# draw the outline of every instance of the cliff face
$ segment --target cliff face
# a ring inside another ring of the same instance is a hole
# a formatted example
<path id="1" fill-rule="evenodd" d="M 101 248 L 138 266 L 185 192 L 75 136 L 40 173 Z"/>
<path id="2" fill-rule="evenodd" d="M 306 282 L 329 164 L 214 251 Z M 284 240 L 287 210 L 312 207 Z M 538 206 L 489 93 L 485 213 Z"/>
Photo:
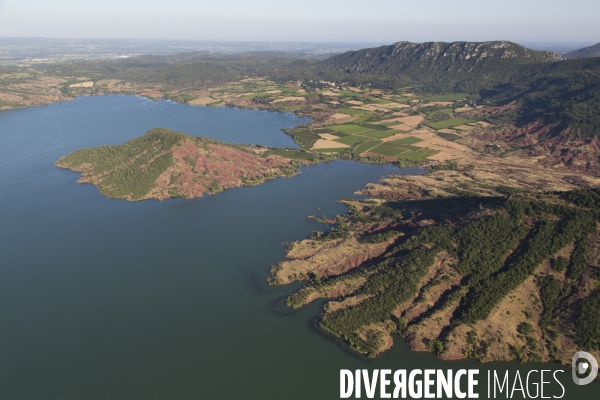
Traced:
<path id="1" fill-rule="evenodd" d="M 57 161 L 57 166 L 81 172 L 82 176 L 79 182 L 88 182 L 96 185 L 103 194 L 110 197 L 132 200 L 157 199 L 161 200 L 171 197 L 181 197 L 188 198 L 199 197 L 206 193 L 214 193 L 228 188 L 258 184 L 275 177 L 293 175 L 297 170 L 289 161 L 274 157 L 264 157 L 260 155 L 259 150 L 225 144 L 205 137 L 196 138 L 162 128 L 154 128 L 143 136 L 118 146 L 106 146 L 79 150 Z"/>

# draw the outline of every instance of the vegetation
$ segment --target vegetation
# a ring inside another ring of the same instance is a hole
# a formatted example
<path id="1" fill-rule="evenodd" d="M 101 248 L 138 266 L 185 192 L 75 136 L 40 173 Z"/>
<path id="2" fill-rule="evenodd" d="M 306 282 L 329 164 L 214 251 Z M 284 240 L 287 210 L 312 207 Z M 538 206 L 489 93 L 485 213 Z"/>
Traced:
<path id="1" fill-rule="evenodd" d="M 289 166 L 240 177 L 240 184 L 253 185 L 280 174 L 289 175 L 299 163 L 339 158 L 373 162 L 421 163 L 437 152 L 423 145 L 416 128 L 440 130 L 466 124 L 477 130 L 475 121 L 484 119 L 503 128 L 533 124 L 551 127 L 539 137 L 541 142 L 559 137 L 553 145 L 558 153 L 566 139 L 595 138 L 600 130 L 600 60 L 557 61 L 556 55 L 527 49 L 510 42 L 400 44 L 346 53 L 321 62 L 285 58 L 271 54 L 239 55 L 192 54 L 162 57 L 139 57 L 119 61 L 37 66 L 25 75 L 13 74 L 0 83 L 13 86 L 45 67 L 45 73 L 66 78 L 61 87 L 62 95 L 93 94 L 107 78 L 126 82 L 120 93 L 152 92 L 181 103 L 250 107 L 309 115 L 317 122 L 285 131 L 301 146 L 301 150 L 269 149 L 262 154 L 278 161 L 288 159 Z M 326 290 L 361 277 L 353 293 L 356 303 L 324 313 L 320 326 L 348 342 L 356 350 L 373 355 L 382 349 L 386 332 L 410 330 L 418 321 L 407 318 L 400 306 L 405 302 L 425 300 L 429 289 L 458 277 L 460 282 L 432 301 L 425 315 L 452 309 L 452 324 L 446 331 L 424 341 L 427 350 L 441 354 L 448 346 L 447 332 L 461 324 L 475 326 L 524 283 L 537 285 L 540 296 L 540 327 L 546 336 L 558 331 L 572 309 L 587 317 L 577 319 L 576 338 L 582 347 L 598 348 L 598 290 L 592 265 L 600 202 L 598 190 L 573 191 L 566 193 L 534 193 L 494 183 L 486 187 L 485 196 L 447 178 L 443 193 L 449 197 L 406 202 L 390 196 L 383 205 L 364 202 L 326 234 L 315 232 L 314 243 L 324 245 L 355 238 L 360 246 L 388 245 L 385 253 L 340 276 L 305 275 L 312 281 L 286 300 L 289 306 L 299 307 L 315 296 L 326 297 Z M 157 177 L 180 162 L 170 151 L 182 137 L 166 131 L 155 131 L 124 145 L 80 150 L 58 161 L 59 165 L 84 171 L 84 178 L 97 183 L 103 194 L 140 200 L 157 188 Z M 520 360 L 539 358 L 533 310 L 517 327 L 525 342 L 511 350 Z M 227 188 L 217 167 L 192 176 L 209 194 Z M 186 196 L 179 169 L 166 178 L 169 196 Z M 489 344 L 469 333 L 467 353 L 482 358 Z M 455 160 L 429 167 L 430 171 L 455 171 L 460 169 Z M 438 133 L 437 141 L 460 141 L 470 134 Z M 450 273 L 429 278 L 443 260 L 451 260 Z M 85 76 L 95 84 L 88 90 L 70 86 Z M 416 199 L 429 196 L 426 190 L 417 191 L 407 184 L 406 191 Z M 182 162 L 192 171 L 197 164 L 195 157 L 185 156 Z M 590 294 L 577 286 L 591 278 Z M 419 116 L 417 122 L 402 122 L 405 115 Z M 318 140 L 332 148 L 314 148 Z M 207 140 L 194 142 L 206 151 Z M 494 106 L 506 107 L 507 112 L 496 112 Z M 569 258 L 558 256 L 573 248 Z M 540 264 L 552 267 L 540 273 Z M 393 135 L 396 141 L 381 141 Z"/>
<path id="2" fill-rule="evenodd" d="M 48 74 L 59 76 L 90 76 L 96 79 L 105 78 L 120 79 L 137 84 L 147 85 L 156 84 L 164 85 L 167 90 L 184 87 L 189 88 L 195 88 L 208 87 L 240 79 L 245 76 L 270 75 L 294 62 L 294 58 L 282 57 L 280 53 L 271 54 L 263 52 L 256 52 L 252 54 L 242 54 L 234 55 L 207 53 L 195 53 L 179 54 L 168 56 L 143 56 L 119 60 L 89 61 L 74 63 L 48 64 L 38 67 Z M 67 85 L 64 90 L 69 90 Z"/>
<path id="3" fill-rule="evenodd" d="M 596 289 L 592 294 L 583 301 L 577 322 L 577 338 L 582 347 L 588 351 L 600 349 L 600 289 Z"/>
<path id="4" fill-rule="evenodd" d="M 275 155 L 287 158 L 299 160 L 315 161 L 319 159 L 316 155 L 302 151 L 290 150 L 269 150 L 264 153 L 265 156 Z"/>
<path id="5" fill-rule="evenodd" d="M 423 91 L 435 94 L 446 94 L 454 92 L 451 98 L 464 98 L 464 93 L 476 93 L 483 87 L 488 87 L 495 83 L 503 82 L 522 65 L 555 61 L 560 59 L 552 53 L 530 50 L 511 42 L 492 42 L 480 43 L 458 42 L 453 43 L 433 42 L 419 44 L 404 42 L 400 42 L 393 45 L 348 52 L 317 63 L 300 60 L 293 63 L 287 70 L 278 70 L 275 76 L 280 81 L 292 81 L 316 79 L 337 82 L 347 82 L 354 86 L 371 85 L 393 89 L 418 85 Z M 447 101 L 447 97 L 437 100 L 433 96 L 433 101 Z"/>
<path id="6" fill-rule="evenodd" d="M 507 263 L 505 270 L 495 275 L 494 278 L 485 283 L 471 294 L 467 302 L 467 308 L 463 311 L 461 319 L 466 322 L 474 322 L 487 317 L 494 306 L 505 296 L 532 275 L 538 265 L 572 241 L 578 234 L 594 229 L 596 223 L 594 216 L 584 211 L 572 214 L 560 215 L 564 218 L 560 224 L 543 221 L 539 225 L 523 244 L 522 251 Z"/>
<path id="7" fill-rule="evenodd" d="M 364 243 L 368 243 L 373 244 L 382 243 L 388 241 L 388 240 L 401 234 L 401 232 L 393 230 L 391 230 L 384 233 L 379 233 L 367 236 L 363 240 Z"/>
<path id="8" fill-rule="evenodd" d="M 300 308 L 307 300 L 308 294 L 319 288 L 332 287 L 360 276 L 366 279 L 350 296 L 363 299 L 356 304 L 324 313 L 320 322 L 323 329 L 345 340 L 356 351 L 368 354 L 376 354 L 385 342 L 381 329 L 392 323 L 401 331 L 414 321 L 401 320 L 395 316 L 399 307 L 407 302 L 416 302 L 428 288 L 449 280 L 441 277 L 424 285 L 425 277 L 441 257 L 454 257 L 453 270 L 462 277 L 460 285 L 446 292 L 428 313 L 445 310 L 452 304 L 457 306 L 451 326 L 476 323 L 487 318 L 492 310 L 507 296 L 532 276 L 539 290 L 541 311 L 540 327 L 546 332 L 555 331 L 557 321 L 571 305 L 570 294 L 585 273 L 590 259 L 590 234 L 596 232 L 600 214 L 600 203 L 595 202 L 598 194 L 594 189 L 567 193 L 535 193 L 524 191 L 507 191 L 507 197 L 467 198 L 461 196 L 408 202 L 389 200 L 382 205 L 363 202 L 360 209 L 352 207 L 346 221 L 320 239 L 325 241 L 349 236 L 366 226 L 394 226 L 394 228 L 363 235 L 361 242 L 367 244 L 383 243 L 393 239 L 384 256 L 343 275 L 321 278 L 318 284 L 312 282 L 289 298 L 289 304 Z M 589 348 L 597 347 L 600 327 L 600 291 L 596 290 L 580 306 L 587 319 L 579 318 L 577 323 L 578 341 Z M 532 313 L 528 311 L 525 316 L 531 321 L 519 323 L 517 330 L 525 343 L 523 348 L 514 347 L 522 359 L 541 360 Z M 545 261 L 564 263 L 556 254 L 571 243 L 576 245 L 569 262 L 569 278 L 565 283 L 551 275 L 536 275 L 537 268 Z M 428 351 L 440 353 L 445 349 L 444 335 L 428 340 Z M 432 226 L 410 229 L 411 216 L 419 213 L 421 219 L 438 221 Z M 486 355 L 486 345 L 473 340 L 473 356 Z M 454 209 L 452 221 L 439 216 L 447 209 Z M 454 162 L 439 168 L 458 169 Z M 573 207 L 573 202 L 590 207 Z"/>
<path id="9" fill-rule="evenodd" d="M 600 56 L 600 43 L 590 46 L 568 53 L 564 55 L 565 58 L 570 59 L 583 58 L 596 57 Z"/>
<path id="10" fill-rule="evenodd" d="M 409 145 L 418 143 L 422 141 L 423 140 L 412 136 L 410 136 L 405 138 L 399 139 L 394 141 L 394 143 L 399 144 L 404 144 Z"/>
<path id="11" fill-rule="evenodd" d="M 576 280 L 580 278 L 588 266 L 588 263 L 591 253 L 589 246 L 589 235 L 585 235 L 579 239 L 576 243 L 574 250 L 571 256 L 570 262 L 568 268 L 568 278 Z"/>
<path id="12" fill-rule="evenodd" d="M 229 187 L 258 184 L 278 176 L 290 176 L 297 172 L 295 167 L 301 162 L 311 161 L 317 156 L 299 151 L 267 151 L 262 157 L 243 146 L 228 145 L 205 137 L 195 138 L 163 128 L 150 129 L 144 136 L 117 146 L 105 146 L 78 150 L 57 161 L 58 166 L 82 172 L 82 181 L 94 183 L 103 194 L 110 197 L 137 200 L 152 198 L 163 199 L 167 197 L 196 197 L 206 193 L 216 193 Z M 271 155 L 283 156 L 289 160 L 276 159 L 266 160 Z M 220 149 L 218 157 L 213 154 L 216 148 Z M 230 177 L 239 177 L 235 181 Z M 202 169 L 200 165 L 209 167 Z M 166 180 L 163 174 L 168 174 Z"/>
<path id="13" fill-rule="evenodd" d="M 521 126 L 536 122 L 553 127 L 544 137 L 551 138 L 563 133 L 568 138 L 586 138 L 599 136 L 600 128 L 600 58 L 570 60 L 556 63 L 525 66 L 509 80 L 490 89 L 481 91 L 482 101 L 499 105 L 505 105 L 512 102 L 516 102 L 521 105 L 509 115 L 510 120 Z M 501 118 L 507 118 L 504 114 Z"/>
<path id="14" fill-rule="evenodd" d="M 329 149 L 320 148 L 313 153 L 336 153 L 332 156 L 362 160 L 361 154 L 370 150 L 364 143 L 397 134 L 393 112 L 424 116 L 423 124 L 437 130 L 459 125 L 483 118 L 495 124 L 511 123 L 523 128 L 533 123 L 552 128 L 541 133 L 540 144 L 546 151 L 561 152 L 556 143 L 544 143 L 560 134 L 560 144 L 572 138 L 593 138 L 600 131 L 598 82 L 600 61 L 596 59 L 561 60 L 554 54 L 531 50 L 510 42 L 471 43 L 467 42 L 418 44 L 401 42 L 394 45 L 345 53 L 322 61 L 300 59 L 289 54 L 273 52 L 257 52 L 231 55 L 208 53 L 193 53 L 165 56 L 144 56 L 118 60 L 88 61 L 59 64 L 37 64 L 27 69 L 11 68 L 0 79 L 0 87 L 11 93 L 10 98 L 0 98 L 0 107 L 12 108 L 65 99 L 73 96 L 103 93 L 143 94 L 189 104 L 249 107 L 296 113 L 312 117 L 319 125 L 332 122 L 331 113 L 346 115 L 348 123 L 334 125 L 337 133 L 351 136 L 338 138 L 339 143 L 352 147 L 334 146 Z M 406 164 L 421 164 L 426 158 L 435 159 L 429 152 L 409 148 L 407 152 L 380 154 L 390 161 L 402 160 Z M 308 125 L 288 132 L 304 150 L 311 151 L 320 134 Z M 511 104 L 509 112 L 487 114 L 472 106 L 504 106 Z M 40 88 L 35 81 L 41 76 L 54 78 L 53 92 Z M 439 138 L 459 142 L 466 137 L 448 133 L 440 133 Z M 357 107 L 356 104 L 384 107 L 380 108 Z M 524 143 L 510 144 L 530 150 Z M 33 87 L 36 99 L 28 95 Z M 30 86 L 18 87 L 28 80 Z M 446 101 L 453 104 L 433 104 Z M 586 152 L 595 151 L 592 145 Z"/>
<path id="15" fill-rule="evenodd" d="M 541 317 L 540 326 L 543 330 L 549 328 L 556 309 L 563 294 L 563 286 L 561 281 L 551 276 L 542 276 L 538 278 L 538 286 L 540 291 L 540 295 L 543 307 L 543 311 Z"/>
<path id="16" fill-rule="evenodd" d="M 104 176 L 98 186 L 101 192 L 111 197 L 129 197 L 133 200 L 141 199 L 154 187 L 160 174 L 173 164 L 173 158 L 170 149 L 182 139 L 184 135 L 164 129 L 158 128 L 150 131 L 142 137 L 132 140 L 120 146 L 105 146 L 78 150 L 68 156 L 61 158 L 56 164 L 60 166 L 76 170 L 80 170 L 90 164 L 94 165 L 95 173 Z"/>
<path id="17" fill-rule="evenodd" d="M 452 119 L 447 119 L 442 121 L 430 123 L 426 124 L 436 130 L 442 129 L 449 128 L 456 126 L 463 125 L 472 122 L 472 120 L 470 120 L 462 118 L 450 118 Z"/>

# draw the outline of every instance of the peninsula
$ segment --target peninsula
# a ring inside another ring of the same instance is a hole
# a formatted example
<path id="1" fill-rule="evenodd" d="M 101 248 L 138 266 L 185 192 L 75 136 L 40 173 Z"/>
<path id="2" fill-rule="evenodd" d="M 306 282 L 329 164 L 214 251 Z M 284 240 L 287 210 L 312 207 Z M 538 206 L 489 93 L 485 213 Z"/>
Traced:
<path id="1" fill-rule="evenodd" d="M 272 267 L 270 284 L 278 285 L 307 280 L 306 285 L 287 298 L 287 306 L 299 308 L 319 298 L 327 299 L 319 325 L 325 330 L 347 342 L 354 351 L 374 356 L 390 348 L 395 334 L 401 335 L 413 350 L 434 352 L 444 359 L 476 358 L 482 361 L 557 361 L 569 365 L 573 353 L 583 348 L 598 357 L 597 336 L 600 326 L 600 292 L 599 245 L 600 189 L 578 189 L 587 183 L 583 180 L 568 183 L 558 171 L 547 171 L 543 183 L 533 179 L 540 171 L 507 161 L 503 166 L 495 165 L 495 173 L 449 163 L 421 176 L 390 176 L 375 184 L 369 184 L 360 193 L 370 197 L 364 200 L 344 199 L 350 213 L 336 218 L 336 226 L 326 233 L 314 232 L 312 238 L 292 243 L 287 252 L 288 260 Z"/>

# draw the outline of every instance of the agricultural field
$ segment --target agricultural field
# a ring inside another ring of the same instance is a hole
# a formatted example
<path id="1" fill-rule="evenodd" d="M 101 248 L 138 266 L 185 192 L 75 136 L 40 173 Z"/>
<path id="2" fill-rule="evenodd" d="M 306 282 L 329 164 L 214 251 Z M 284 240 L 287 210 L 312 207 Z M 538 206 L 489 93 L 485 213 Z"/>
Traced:
<path id="1" fill-rule="evenodd" d="M 399 144 L 403 144 L 410 145 L 415 144 L 423 141 L 424 140 L 414 137 L 407 137 L 405 138 L 396 140 L 393 142 Z"/>
<path id="2" fill-rule="evenodd" d="M 426 146 L 418 146 L 419 143 L 425 143 L 424 139 L 408 135 L 385 126 L 373 124 L 342 124 L 328 126 L 327 129 L 317 129 L 311 133 L 318 136 L 311 150 L 323 153 L 336 153 L 348 151 L 355 157 L 372 156 L 382 156 L 389 161 L 397 160 L 416 161 L 422 161 L 438 153 L 440 151 L 431 149 Z M 303 136 L 308 135 L 310 131 L 304 131 Z"/>
<path id="3" fill-rule="evenodd" d="M 469 95 L 464 93 L 433 96 L 425 96 L 416 92 L 414 87 L 392 92 L 368 88 L 323 86 L 315 87 L 299 84 L 283 84 L 265 79 L 252 78 L 211 89 L 209 96 L 198 96 L 198 100 L 190 100 L 190 104 L 210 104 L 208 100 L 221 101 L 217 106 L 239 106 L 288 112 L 311 117 L 315 122 L 286 131 L 302 149 L 303 153 L 295 156 L 304 158 L 311 153 L 318 159 L 322 156 L 348 158 L 360 161 L 383 162 L 395 162 L 420 165 L 431 163 L 468 159 L 473 153 L 464 142 L 472 132 L 488 127 L 489 123 L 471 118 L 463 118 L 463 112 L 473 109 L 468 101 Z"/>
<path id="4" fill-rule="evenodd" d="M 268 154 L 299 160 L 314 161 L 335 157 L 372 162 L 396 162 L 406 165 L 421 165 L 469 158 L 472 154 L 465 142 L 470 136 L 489 126 L 488 122 L 471 117 L 473 107 L 466 94 L 431 96 L 420 94 L 417 88 L 406 88 L 394 91 L 323 83 L 297 82 L 277 82 L 266 77 L 242 79 L 209 87 L 197 88 L 188 86 L 166 90 L 161 86 L 141 85 L 119 79 L 104 79 L 85 74 L 61 80 L 56 95 L 64 94 L 70 96 L 90 94 L 117 93 L 134 93 L 154 99 L 166 99 L 195 106 L 222 107 L 235 107 L 292 113 L 311 118 L 313 122 L 284 131 L 300 146 L 299 152 L 277 149 L 268 150 Z M 39 77 L 7 75 L 0 82 L 20 90 L 16 84 L 32 84 Z M 0 108 L 18 107 L 24 97 L 16 95 L 0 98 Z M 452 133 L 444 132 L 446 128 L 452 128 Z"/>
<path id="5" fill-rule="evenodd" d="M 443 95 L 424 97 L 421 99 L 428 102 L 452 102 L 456 101 L 463 100 L 469 96 L 468 94 L 464 93 L 455 93 L 453 94 Z"/>
<path id="6" fill-rule="evenodd" d="M 474 122 L 473 121 L 468 119 L 462 118 L 450 118 L 452 119 L 448 119 L 437 122 L 429 123 L 426 125 L 436 130 L 450 128 L 463 125 L 470 123 Z"/>
<path id="7" fill-rule="evenodd" d="M 385 91 L 344 87 L 338 88 L 313 88 L 281 84 L 265 79 L 247 79 L 247 80 L 211 90 L 209 96 L 187 102 L 191 104 L 210 104 L 210 100 L 221 100 L 221 105 L 246 106 L 320 117 L 320 121 L 286 131 L 302 148 L 302 152 L 293 156 L 308 160 L 311 153 L 317 160 L 324 155 L 368 161 L 389 162 L 395 161 L 418 164 L 463 158 L 470 151 L 459 143 L 464 136 L 435 131 L 454 128 L 456 132 L 467 132 L 473 129 L 487 127 L 487 123 L 459 117 L 458 113 L 465 108 L 465 94 L 423 97 L 415 93 L 392 94 Z"/>

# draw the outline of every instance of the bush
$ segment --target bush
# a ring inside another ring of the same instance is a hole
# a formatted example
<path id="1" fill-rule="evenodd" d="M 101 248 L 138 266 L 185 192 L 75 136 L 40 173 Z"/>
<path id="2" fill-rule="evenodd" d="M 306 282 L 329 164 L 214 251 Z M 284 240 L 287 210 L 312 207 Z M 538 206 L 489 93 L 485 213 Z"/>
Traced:
<path id="1" fill-rule="evenodd" d="M 518 325 L 517 330 L 520 333 L 527 336 L 534 332 L 534 328 L 533 327 L 530 323 L 524 322 L 523 322 Z"/>
<path id="2" fill-rule="evenodd" d="M 551 269 L 555 271 L 561 273 L 565 271 L 569 263 L 568 259 L 564 257 L 560 256 L 556 258 L 551 260 Z"/>

